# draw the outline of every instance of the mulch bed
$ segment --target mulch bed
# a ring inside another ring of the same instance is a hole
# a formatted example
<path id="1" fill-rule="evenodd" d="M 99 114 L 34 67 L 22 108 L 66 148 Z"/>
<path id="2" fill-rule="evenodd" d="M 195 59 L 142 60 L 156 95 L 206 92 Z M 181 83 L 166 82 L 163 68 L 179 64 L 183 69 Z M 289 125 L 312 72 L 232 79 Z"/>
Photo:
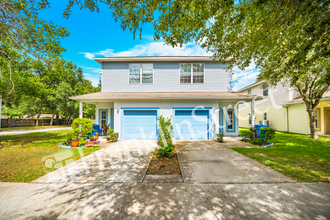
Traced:
<path id="1" fill-rule="evenodd" d="M 156 150 L 154 154 L 150 164 L 147 171 L 147 175 L 181 175 L 181 172 L 179 164 L 177 157 L 177 155 L 174 148 L 173 149 L 173 153 L 170 158 L 158 158 L 157 156 L 158 150 Z"/>

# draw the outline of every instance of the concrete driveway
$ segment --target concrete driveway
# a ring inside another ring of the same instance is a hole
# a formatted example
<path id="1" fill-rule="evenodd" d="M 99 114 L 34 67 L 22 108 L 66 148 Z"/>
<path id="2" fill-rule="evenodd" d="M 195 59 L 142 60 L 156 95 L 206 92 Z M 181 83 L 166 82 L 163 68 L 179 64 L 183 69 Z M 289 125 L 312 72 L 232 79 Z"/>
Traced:
<path id="1" fill-rule="evenodd" d="M 229 139 L 224 143 L 220 143 L 213 141 L 181 141 L 176 144 L 176 149 L 182 172 L 183 177 L 186 183 L 266 183 L 273 183 L 296 182 L 289 178 L 270 168 L 240 154 L 230 149 L 230 147 L 246 147 L 250 144 L 233 139 Z"/>
<path id="2" fill-rule="evenodd" d="M 98 182 L 102 183 L 115 182 L 141 182 L 145 174 L 153 154 L 158 146 L 156 141 L 151 141 L 134 140 L 130 141 L 119 141 L 115 143 L 107 144 L 107 146 L 96 152 L 71 163 L 32 182 L 39 183 L 51 183 L 66 182 L 89 183 L 94 183 Z M 60 160 L 65 164 L 67 160 L 70 161 L 72 153 L 69 148 L 60 155 L 49 155 L 49 157 L 44 158 L 46 169 L 48 164 L 50 164 L 56 160 Z"/>

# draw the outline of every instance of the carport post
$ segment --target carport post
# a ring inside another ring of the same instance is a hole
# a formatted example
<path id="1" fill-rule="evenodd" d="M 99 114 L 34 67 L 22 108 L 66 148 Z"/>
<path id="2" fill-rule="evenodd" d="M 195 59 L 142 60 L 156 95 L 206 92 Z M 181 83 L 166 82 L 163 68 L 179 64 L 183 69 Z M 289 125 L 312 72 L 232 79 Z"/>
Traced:
<path id="1" fill-rule="evenodd" d="M 83 118 L 83 103 L 84 102 L 80 101 L 79 106 L 79 118 Z"/>
<path id="2" fill-rule="evenodd" d="M 255 126 L 254 115 L 255 113 L 254 112 L 255 102 L 254 104 L 255 100 L 253 99 L 252 98 L 251 105 L 251 127 L 254 127 Z"/>

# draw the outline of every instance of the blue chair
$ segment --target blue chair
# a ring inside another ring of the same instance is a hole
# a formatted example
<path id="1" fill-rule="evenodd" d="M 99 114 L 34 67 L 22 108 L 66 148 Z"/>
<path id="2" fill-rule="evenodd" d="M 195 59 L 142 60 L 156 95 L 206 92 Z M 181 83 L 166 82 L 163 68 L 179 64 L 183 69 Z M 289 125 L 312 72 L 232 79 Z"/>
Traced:
<path id="1" fill-rule="evenodd" d="M 100 127 L 99 125 L 95 124 L 93 124 L 93 133 L 92 131 L 93 135 L 94 136 L 97 131 L 101 137 L 103 133 L 103 131 Z"/>

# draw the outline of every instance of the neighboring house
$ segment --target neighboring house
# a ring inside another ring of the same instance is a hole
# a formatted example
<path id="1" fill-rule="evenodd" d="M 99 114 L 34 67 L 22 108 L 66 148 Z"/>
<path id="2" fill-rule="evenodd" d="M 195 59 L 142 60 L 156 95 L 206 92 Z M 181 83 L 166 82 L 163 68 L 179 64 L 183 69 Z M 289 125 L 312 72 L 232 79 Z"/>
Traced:
<path id="1" fill-rule="evenodd" d="M 305 105 L 298 92 L 291 88 L 284 87 L 280 84 L 275 87 L 268 88 L 264 80 L 262 80 L 249 85 L 239 90 L 240 93 L 256 95 L 265 97 L 264 100 L 255 101 L 255 115 L 254 120 L 255 124 L 269 124 L 269 126 L 277 130 L 282 131 L 294 132 L 295 133 L 309 134 L 309 117 Z M 326 135 L 330 134 L 330 90 L 323 95 L 323 96 L 316 110 L 316 118 L 317 116 L 316 125 L 318 135 Z M 240 117 L 239 122 L 241 127 L 250 127 L 252 122 L 250 104 L 242 104 L 239 108 L 239 115 Z"/>
<path id="2" fill-rule="evenodd" d="M 118 132 L 120 139 L 157 139 L 158 128 L 156 119 L 161 115 L 172 118 L 175 139 L 215 139 L 217 133 L 222 132 L 226 135 L 238 136 L 238 121 L 235 116 L 234 105 L 241 100 L 251 101 L 254 95 L 243 94 L 232 92 L 232 77 L 233 71 L 224 69 L 230 64 L 228 59 L 227 64 L 215 63 L 209 57 L 201 56 L 159 56 L 157 57 L 109 57 L 95 58 L 102 66 L 102 79 L 101 92 L 71 97 L 71 99 L 80 101 L 80 117 L 82 117 L 82 102 L 96 104 L 96 123 L 100 125 L 105 123 Z"/>

